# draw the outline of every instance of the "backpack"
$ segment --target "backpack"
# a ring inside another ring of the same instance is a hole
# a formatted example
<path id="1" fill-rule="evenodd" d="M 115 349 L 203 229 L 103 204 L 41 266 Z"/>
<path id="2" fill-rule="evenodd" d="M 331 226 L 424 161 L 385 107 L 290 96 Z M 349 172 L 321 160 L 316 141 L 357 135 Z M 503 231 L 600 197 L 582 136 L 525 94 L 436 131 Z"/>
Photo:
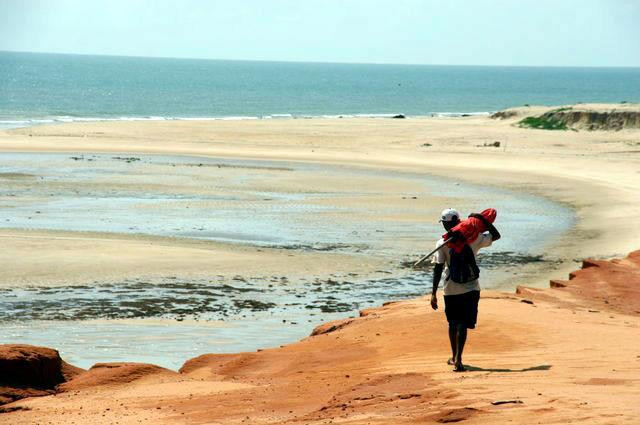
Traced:
<path id="1" fill-rule="evenodd" d="M 450 258 L 449 265 L 449 274 L 448 279 L 454 282 L 462 284 L 478 279 L 480 272 L 476 262 L 475 256 L 472 249 L 468 244 L 464 244 L 464 246 L 460 252 L 458 252 L 454 249 L 449 249 Z"/>

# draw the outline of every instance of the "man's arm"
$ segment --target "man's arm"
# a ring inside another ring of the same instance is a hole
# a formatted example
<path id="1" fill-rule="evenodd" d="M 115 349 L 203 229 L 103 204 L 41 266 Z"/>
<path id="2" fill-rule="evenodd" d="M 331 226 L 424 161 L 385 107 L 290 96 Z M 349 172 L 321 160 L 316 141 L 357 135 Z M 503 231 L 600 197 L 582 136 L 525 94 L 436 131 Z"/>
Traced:
<path id="1" fill-rule="evenodd" d="M 500 239 L 501 237 L 500 233 L 498 231 L 493 224 L 489 223 L 487 223 L 487 229 L 490 233 L 492 238 L 492 241 L 496 241 Z"/>
<path id="2" fill-rule="evenodd" d="M 480 214 L 474 213 L 469 215 L 469 217 L 473 217 L 481 220 L 482 221 L 489 232 L 492 238 L 492 241 L 496 241 L 500 239 L 501 237 L 500 233 L 498 231 L 492 223 L 491 223 L 483 216 Z"/>
<path id="3" fill-rule="evenodd" d="M 444 268 L 444 264 L 440 264 L 436 263 L 434 267 L 433 274 L 432 294 L 431 299 L 431 305 L 434 310 L 438 309 L 437 303 L 437 299 L 436 295 L 439 284 Z"/>
<path id="4" fill-rule="evenodd" d="M 433 276 L 432 295 L 436 294 L 443 271 L 444 267 L 444 264 L 436 264 L 434 265 Z"/>

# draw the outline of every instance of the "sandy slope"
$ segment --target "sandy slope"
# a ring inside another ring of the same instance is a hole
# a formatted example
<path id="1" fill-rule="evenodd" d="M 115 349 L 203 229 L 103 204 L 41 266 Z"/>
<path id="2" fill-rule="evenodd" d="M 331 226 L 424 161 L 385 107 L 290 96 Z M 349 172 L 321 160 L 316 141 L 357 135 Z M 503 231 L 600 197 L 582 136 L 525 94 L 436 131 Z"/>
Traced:
<path id="1" fill-rule="evenodd" d="M 478 329 L 471 332 L 465 361 L 470 371 L 454 374 L 445 363 L 448 353 L 444 314 L 430 309 L 427 298 L 399 302 L 361 312 L 362 317 L 325 324 L 316 330 L 318 334 L 284 347 L 255 352 L 226 355 L 204 355 L 188 361 L 178 373 L 155 367 L 131 364 L 107 369 L 100 366 L 63 385 L 63 394 L 19 401 L 7 407 L 28 408 L 1 416 L 7 424 L 29 424 L 44 421 L 53 424 L 124 424 L 147 423 L 186 424 L 282 423 L 301 424 L 343 423 L 348 424 L 416 424 L 458 422 L 472 424 L 521 423 L 555 424 L 560 423 L 635 424 L 640 411 L 637 401 L 640 396 L 640 341 L 637 337 L 640 322 L 640 250 L 623 261 L 593 263 L 573 277 L 570 286 L 518 295 L 484 291 Z M 609 304 L 599 303 L 599 310 L 589 307 L 600 298 L 593 285 L 608 294 Z M 620 313 L 630 306 L 637 310 L 630 314 Z"/>

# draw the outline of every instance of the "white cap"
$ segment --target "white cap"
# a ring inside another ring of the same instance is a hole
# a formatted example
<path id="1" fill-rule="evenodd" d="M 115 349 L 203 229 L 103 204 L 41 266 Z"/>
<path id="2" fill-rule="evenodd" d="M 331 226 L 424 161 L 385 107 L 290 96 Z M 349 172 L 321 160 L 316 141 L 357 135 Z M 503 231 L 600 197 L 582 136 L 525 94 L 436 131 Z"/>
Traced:
<path id="1" fill-rule="evenodd" d="M 441 216 L 441 220 L 438 221 L 443 222 L 447 222 L 451 221 L 455 219 L 459 219 L 460 215 L 458 211 L 455 209 L 451 208 L 447 208 L 442 211 Z"/>

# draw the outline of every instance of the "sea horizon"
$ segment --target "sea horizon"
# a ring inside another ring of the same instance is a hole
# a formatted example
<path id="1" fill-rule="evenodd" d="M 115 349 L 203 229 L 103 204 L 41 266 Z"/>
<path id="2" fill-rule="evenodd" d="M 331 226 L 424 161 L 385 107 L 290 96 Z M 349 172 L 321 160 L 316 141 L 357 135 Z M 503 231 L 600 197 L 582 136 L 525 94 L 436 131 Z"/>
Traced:
<path id="1" fill-rule="evenodd" d="M 329 61 L 311 61 L 291 60 L 269 59 L 242 59 L 220 58 L 189 57 L 167 56 L 122 55 L 69 52 L 49 52 L 18 50 L 0 50 L 0 54 L 5 53 L 31 54 L 52 55 L 81 56 L 111 57 L 116 58 L 158 59 L 181 60 L 206 61 L 237 62 L 280 63 L 307 64 L 324 64 L 347 65 L 370 65 L 393 66 L 462 67 L 481 67 L 490 68 L 494 67 L 511 68 L 566 68 L 570 69 L 574 68 L 579 69 L 640 69 L 640 66 L 589 66 L 575 65 L 571 66 L 559 65 L 515 65 L 493 64 L 452 64 L 434 63 L 430 64 L 424 63 L 399 63 L 365 62 Z"/>
<path id="2" fill-rule="evenodd" d="M 524 105 L 557 105 L 594 102 L 640 102 L 640 68 L 606 67 L 525 67 L 470 65 L 416 65 L 197 59 L 20 52 L 0 51 L 0 128 L 22 127 L 40 124 L 80 121 L 263 119 L 357 117 L 428 116 L 484 115 L 509 107 Z"/>

